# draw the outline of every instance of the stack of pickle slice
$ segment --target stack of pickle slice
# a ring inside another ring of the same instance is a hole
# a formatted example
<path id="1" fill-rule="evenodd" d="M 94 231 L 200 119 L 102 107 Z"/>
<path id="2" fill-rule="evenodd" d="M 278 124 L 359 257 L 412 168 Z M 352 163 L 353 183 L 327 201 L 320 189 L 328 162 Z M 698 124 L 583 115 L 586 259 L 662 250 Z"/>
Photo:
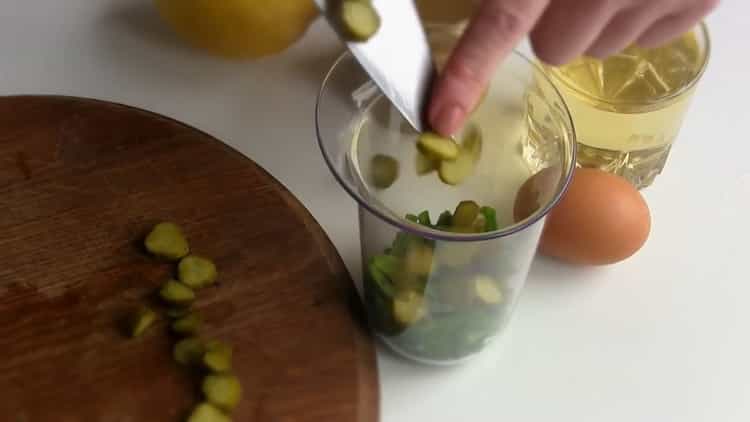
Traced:
<path id="1" fill-rule="evenodd" d="M 376 331 L 394 346 L 407 354 L 430 360 L 457 360 L 477 352 L 497 333 L 502 319 L 505 295 L 502 284 L 492 277 L 482 273 L 475 264 L 480 251 L 474 242 L 442 242 L 401 231 L 383 253 L 370 258 L 365 276 L 364 297 L 370 320 Z M 457 233 L 480 233 L 498 230 L 495 210 L 490 207 L 480 207 L 475 201 L 461 201 L 453 213 L 445 210 L 433 225 L 427 210 L 415 215 L 407 215 L 406 219 L 416 224 L 436 230 Z"/>

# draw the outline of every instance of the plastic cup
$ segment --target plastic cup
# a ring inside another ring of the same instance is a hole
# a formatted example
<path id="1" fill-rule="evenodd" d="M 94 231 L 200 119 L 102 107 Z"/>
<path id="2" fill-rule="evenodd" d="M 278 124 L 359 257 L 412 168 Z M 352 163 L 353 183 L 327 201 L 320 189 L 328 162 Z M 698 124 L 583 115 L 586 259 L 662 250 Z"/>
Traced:
<path id="1" fill-rule="evenodd" d="M 465 132 L 458 135 L 462 148 L 469 148 L 467 138 L 479 134 L 481 141 L 472 173 L 458 186 L 442 183 L 440 169 L 418 174 L 417 135 L 383 96 L 348 52 L 337 60 L 323 81 L 316 107 L 316 127 L 320 148 L 333 175 L 359 206 L 359 224 L 363 263 L 362 297 L 373 332 L 400 355 L 428 364 L 453 364 L 470 359 L 501 334 L 510 319 L 534 257 L 547 214 L 564 193 L 575 166 L 575 132 L 565 102 L 540 68 L 519 53 L 511 54 L 498 69 L 482 104 L 475 110 Z M 376 156 L 387 157 L 392 171 L 397 162 L 397 177 L 385 187 L 377 175 Z M 519 203 L 526 211 L 519 214 Z"/>

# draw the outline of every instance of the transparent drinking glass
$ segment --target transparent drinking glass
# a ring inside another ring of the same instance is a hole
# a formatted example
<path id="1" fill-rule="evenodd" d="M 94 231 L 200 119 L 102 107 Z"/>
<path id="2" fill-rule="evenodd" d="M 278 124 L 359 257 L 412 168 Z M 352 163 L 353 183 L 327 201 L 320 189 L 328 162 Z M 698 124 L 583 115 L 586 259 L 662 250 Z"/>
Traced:
<path id="1" fill-rule="evenodd" d="M 581 57 L 561 67 L 544 66 L 546 70 L 563 95 L 571 111 L 578 136 L 578 162 L 580 166 L 597 168 L 623 177 L 639 189 L 649 187 L 665 167 L 670 151 L 680 131 L 696 88 L 708 65 L 710 54 L 710 40 L 707 26 L 702 23 L 666 45 L 647 49 L 633 45 L 621 52 L 602 60 L 586 57 Z"/>
<path id="2" fill-rule="evenodd" d="M 316 107 L 316 131 L 325 161 L 342 187 L 359 205 L 359 223 L 363 265 L 362 299 L 373 331 L 397 353 L 423 363 L 454 364 L 474 356 L 501 333 L 512 313 L 534 257 L 546 215 L 565 192 L 575 166 L 576 137 L 567 107 L 556 89 L 537 65 L 518 53 L 511 54 L 498 69 L 482 102 L 474 111 L 464 131 L 458 135 L 461 154 L 471 154 L 471 171 L 458 183 L 443 183 L 444 171 L 459 159 L 439 163 L 417 150 L 417 135 L 381 93 L 350 54 L 345 53 L 337 60 L 323 81 Z M 389 179 L 383 183 L 384 167 Z"/>

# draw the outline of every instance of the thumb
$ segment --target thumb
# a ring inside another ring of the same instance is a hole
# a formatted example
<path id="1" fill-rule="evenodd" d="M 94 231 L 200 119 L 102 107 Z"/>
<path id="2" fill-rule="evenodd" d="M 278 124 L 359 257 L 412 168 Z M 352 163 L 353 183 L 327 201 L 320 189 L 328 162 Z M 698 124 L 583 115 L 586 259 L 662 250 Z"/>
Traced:
<path id="1" fill-rule="evenodd" d="M 434 85 L 427 113 L 428 120 L 433 130 L 445 136 L 451 136 L 461 129 L 469 113 L 478 101 L 494 70 L 500 60 L 510 53 L 515 46 L 532 28 L 544 11 L 549 0 L 484 0 L 476 12 L 466 31 L 459 41 Z"/>

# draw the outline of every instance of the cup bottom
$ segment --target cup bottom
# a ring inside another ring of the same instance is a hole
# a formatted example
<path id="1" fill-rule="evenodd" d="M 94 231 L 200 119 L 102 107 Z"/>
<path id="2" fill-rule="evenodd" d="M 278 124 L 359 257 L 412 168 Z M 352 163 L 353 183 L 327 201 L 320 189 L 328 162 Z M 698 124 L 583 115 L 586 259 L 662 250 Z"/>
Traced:
<path id="1" fill-rule="evenodd" d="M 398 344 L 387 337 L 382 335 L 376 335 L 379 340 L 395 354 L 406 359 L 423 365 L 444 367 L 453 366 L 457 366 L 468 363 L 473 360 L 483 352 L 489 344 L 494 342 L 496 340 L 493 339 L 489 341 L 479 350 L 473 353 L 457 359 L 447 360 L 430 359 L 408 351 L 408 350 L 402 347 L 398 346 Z"/>

